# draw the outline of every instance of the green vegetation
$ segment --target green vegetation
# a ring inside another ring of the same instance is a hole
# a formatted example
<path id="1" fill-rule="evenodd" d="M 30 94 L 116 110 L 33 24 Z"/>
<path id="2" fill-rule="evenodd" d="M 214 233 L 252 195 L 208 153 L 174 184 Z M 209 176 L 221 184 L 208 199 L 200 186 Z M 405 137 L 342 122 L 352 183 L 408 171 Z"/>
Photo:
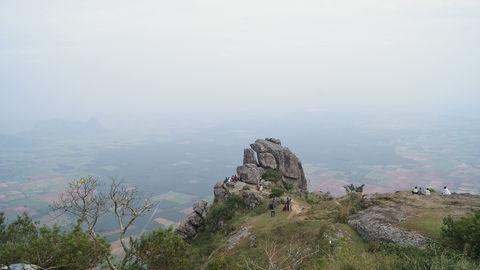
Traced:
<path id="1" fill-rule="evenodd" d="M 109 245 L 105 240 L 101 239 L 95 242 L 85 233 L 78 226 L 67 232 L 61 232 L 58 227 L 41 227 L 25 214 L 19 216 L 11 223 L 6 225 L 2 214 L 0 214 L 0 265 L 22 262 L 32 263 L 46 268 L 65 269 L 86 269 L 93 268 L 103 261 L 103 258 L 109 254 Z"/>
<path id="2" fill-rule="evenodd" d="M 459 219 L 460 220 L 454 220 L 451 216 L 444 218 L 444 226 L 442 229 L 442 235 L 446 244 L 458 250 L 471 257 L 476 259 L 480 259 L 480 211 L 478 211 L 473 213 Z"/>
<path id="3" fill-rule="evenodd" d="M 276 183 L 280 182 L 282 178 L 282 174 L 279 170 L 275 169 L 268 169 L 263 173 L 262 178 L 263 180 L 272 182 Z"/>
<path id="4" fill-rule="evenodd" d="M 208 212 L 207 221 L 205 225 L 204 230 L 208 232 L 214 232 L 218 230 L 223 228 L 227 221 L 231 220 L 234 216 L 236 210 L 245 208 L 243 201 L 238 194 L 231 194 L 226 200 L 225 202 L 218 202 L 213 205 Z"/>
<path id="5" fill-rule="evenodd" d="M 348 192 L 345 197 L 340 200 L 340 207 L 338 212 L 337 221 L 337 222 L 346 223 L 349 216 L 355 213 L 363 208 L 362 204 L 362 200 L 363 196 L 362 193 L 352 192 Z"/>
<path id="6" fill-rule="evenodd" d="M 278 187 L 274 187 L 271 189 L 270 198 L 280 197 L 284 195 L 285 194 L 285 190 L 282 188 Z"/>
<path id="7" fill-rule="evenodd" d="M 190 263 L 188 259 L 190 257 L 191 249 L 189 245 L 178 235 L 174 232 L 172 228 L 165 230 L 157 230 L 144 235 L 132 243 L 135 260 L 131 265 L 131 267 L 136 269 L 140 268 L 153 270 L 158 269 L 170 270 L 185 269 L 188 265 Z"/>

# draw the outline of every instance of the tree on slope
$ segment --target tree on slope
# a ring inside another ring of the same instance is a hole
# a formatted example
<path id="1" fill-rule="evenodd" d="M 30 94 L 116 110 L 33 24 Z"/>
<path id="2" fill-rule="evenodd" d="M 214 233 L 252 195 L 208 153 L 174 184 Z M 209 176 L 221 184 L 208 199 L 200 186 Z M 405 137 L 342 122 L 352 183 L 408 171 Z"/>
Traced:
<path id="1" fill-rule="evenodd" d="M 124 182 L 112 177 L 110 186 L 103 191 L 96 177 L 87 177 L 70 182 L 67 189 L 61 196 L 59 200 L 52 205 L 53 210 L 61 214 L 68 213 L 77 218 L 77 226 L 80 227 L 84 226 L 89 236 L 95 243 L 100 244 L 102 238 L 98 234 L 96 230 L 99 219 L 108 212 L 113 212 L 118 227 L 119 233 L 118 239 L 125 254 L 122 260 L 118 264 L 114 263 L 110 255 L 104 257 L 108 265 L 111 270 L 125 269 L 134 256 L 132 246 L 134 239 L 127 234 L 137 220 L 142 216 L 152 209 L 155 205 L 149 198 L 145 199 L 136 187 L 128 185 Z"/>

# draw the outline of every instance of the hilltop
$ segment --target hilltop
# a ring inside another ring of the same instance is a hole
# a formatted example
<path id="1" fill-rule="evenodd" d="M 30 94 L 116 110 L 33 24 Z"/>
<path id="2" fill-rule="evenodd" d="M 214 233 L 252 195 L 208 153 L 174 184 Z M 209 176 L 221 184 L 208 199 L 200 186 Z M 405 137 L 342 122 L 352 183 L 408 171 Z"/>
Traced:
<path id="1" fill-rule="evenodd" d="M 214 186 L 215 201 L 210 204 L 204 201 L 194 204 L 193 211 L 176 229 L 196 250 L 196 266 L 200 269 L 400 269 L 406 262 L 403 258 L 412 254 L 427 254 L 440 240 L 444 217 L 458 218 L 480 209 L 480 197 L 468 194 L 457 194 L 445 196 L 435 193 L 429 196 L 413 195 L 405 190 L 387 194 L 363 194 L 362 187 L 349 191 L 343 197 L 334 198 L 327 193 L 307 191 L 306 181 L 301 162 L 298 157 L 278 140 L 269 138 L 257 141 L 244 151 L 244 162 L 237 170 L 239 181 L 219 182 Z M 451 263 L 460 269 L 475 269 L 475 263 L 462 259 Z M 291 211 L 282 211 L 288 198 L 292 198 Z M 432 260 L 437 260 L 435 256 L 427 255 Z"/>

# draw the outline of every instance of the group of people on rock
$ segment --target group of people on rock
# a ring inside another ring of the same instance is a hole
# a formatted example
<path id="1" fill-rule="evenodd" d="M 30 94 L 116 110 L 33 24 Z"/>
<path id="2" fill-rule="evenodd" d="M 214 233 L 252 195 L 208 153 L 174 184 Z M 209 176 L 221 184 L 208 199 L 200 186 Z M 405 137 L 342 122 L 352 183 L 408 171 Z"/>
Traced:
<path id="1" fill-rule="evenodd" d="M 231 183 L 235 183 L 239 181 L 240 179 L 240 177 L 236 175 L 233 175 L 229 177 L 225 177 L 224 182 L 224 184 Z"/>
<path id="2" fill-rule="evenodd" d="M 419 189 L 416 185 L 412 190 L 412 194 L 415 195 L 427 195 L 427 196 L 431 195 L 432 190 L 429 188 L 424 189 L 426 190 L 422 190 L 421 186 Z M 444 187 L 442 193 L 442 195 L 451 195 L 451 193 L 449 189 L 445 186 Z"/>

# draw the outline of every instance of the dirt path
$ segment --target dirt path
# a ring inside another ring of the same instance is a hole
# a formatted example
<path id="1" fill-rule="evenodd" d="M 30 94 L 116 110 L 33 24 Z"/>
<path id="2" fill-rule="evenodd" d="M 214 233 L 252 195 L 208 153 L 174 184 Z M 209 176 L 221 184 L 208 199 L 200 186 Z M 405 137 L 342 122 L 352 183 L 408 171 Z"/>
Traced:
<path id="1" fill-rule="evenodd" d="M 306 211 L 306 207 L 303 205 L 298 203 L 297 201 L 293 200 L 292 199 L 291 210 L 288 216 L 288 219 L 291 219 L 305 212 Z"/>

